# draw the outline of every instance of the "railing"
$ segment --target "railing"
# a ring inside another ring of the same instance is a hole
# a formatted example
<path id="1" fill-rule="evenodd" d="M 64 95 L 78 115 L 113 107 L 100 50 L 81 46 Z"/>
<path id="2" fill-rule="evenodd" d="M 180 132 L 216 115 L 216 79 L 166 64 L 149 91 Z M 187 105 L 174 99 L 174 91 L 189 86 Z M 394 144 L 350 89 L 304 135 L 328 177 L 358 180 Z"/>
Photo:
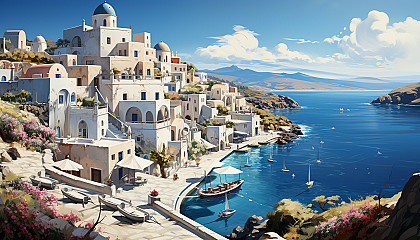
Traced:
<path id="1" fill-rule="evenodd" d="M 128 137 L 130 138 L 129 133 L 128 135 L 129 126 L 124 123 L 120 120 L 110 113 L 108 113 L 108 121 L 127 136 Z"/>

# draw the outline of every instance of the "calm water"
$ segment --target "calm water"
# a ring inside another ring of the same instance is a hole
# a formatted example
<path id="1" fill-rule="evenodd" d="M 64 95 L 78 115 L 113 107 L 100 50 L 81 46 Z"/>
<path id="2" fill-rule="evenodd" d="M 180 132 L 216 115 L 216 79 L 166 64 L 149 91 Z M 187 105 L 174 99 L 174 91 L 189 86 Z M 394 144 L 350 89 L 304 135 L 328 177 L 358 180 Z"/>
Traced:
<path id="1" fill-rule="evenodd" d="M 392 172 L 388 197 L 399 192 L 412 174 L 420 171 L 420 107 L 398 106 L 377 106 L 366 104 L 386 92 L 371 91 L 367 92 L 291 92 L 279 93 L 292 97 L 304 108 L 296 110 L 276 110 L 275 114 L 284 115 L 296 123 L 304 126 L 305 135 L 294 143 L 282 146 L 276 144 L 263 146 L 251 150 L 250 155 L 251 168 L 243 168 L 246 161 L 246 154 L 234 153 L 223 160 L 226 164 L 244 170 L 240 177 L 245 180 L 242 191 L 229 195 L 229 206 L 238 211 L 228 219 L 219 219 L 216 214 L 224 208 L 224 198 L 207 201 L 196 198 L 187 198 L 180 209 L 182 213 L 198 222 L 223 235 L 229 234 L 236 226 L 243 226 L 248 217 L 254 214 L 265 217 L 268 211 L 273 210 L 274 204 L 282 199 L 287 198 L 309 204 L 314 197 L 321 195 L 339 195 L 345 200 L 378 193 L 388 179 L 388 172 Z M 311 161 L 311 178 L 314 182 L 314 186 L 308 190 L 305 185 L 308 173 L 308 161 Z M 220 178 L 216 173 L 212 173 L 212 185 L 220 184 Z M 290 172 L 285 173 L 280 172 L 284 158 Z M 278 163 L 267 163 L 271 151 Z M 315 163 L 319 148 L 321 163 Z M 233 180 L 239 176 L 228 176 L 228 181 Z M 344 108 L 343 113 L 338 110 Z M 294 180 L 291 174 L 295 174 Z"/>

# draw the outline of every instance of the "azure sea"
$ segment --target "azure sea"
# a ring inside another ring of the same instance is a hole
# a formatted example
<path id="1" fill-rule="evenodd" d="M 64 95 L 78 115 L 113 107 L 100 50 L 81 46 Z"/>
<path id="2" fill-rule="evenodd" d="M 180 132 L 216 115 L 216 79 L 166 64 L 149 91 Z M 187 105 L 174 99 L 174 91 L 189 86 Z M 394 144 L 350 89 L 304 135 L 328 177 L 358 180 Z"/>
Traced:
<path id="1" fill-rule="evenodd" d="M 227 235 L 238 226 L 243 227 L 247 219 L 253 215 L 265 217 L 268 211 L 272 211 L 275 203 L 286 198 L 309 204 L 315 196 L 323 195 L 327 196 L 338 195 L 345 201 L 375 194 L 385 185 L 390 174 L 391 179 L 386 191 L 388 197 L 400 192 L 411 175 L 420 171 L 420 107 L 406 106 L 372 105 L 368 103 L 388 91 L 317 91 L 315 92 L 277 92 L 275 93 L 291 97 L 301 105 L 301 109 L 273 110 L 276 114 L 285 116 L 303 127 L 304 136 L 302 136 L 293 143 L 281 146 L 276 144 L 262 146 L 251 150 L 249 154 L 250 168 L 243 168 L 247 158 L 245 153 L 233 153 L 223 160 L 224 164 L 243 169 L 240 178 L 245 180 L 241 191 L 229 195 L 229 207 L 238 211 L 228 219 L 219 219 L 217 215 L 225 206 L 225 198 L 214 199 L 209 201 L 192 197 L 187 198 L 181 206 L 181 213 L 222 235 Z M 207 181 L 207 188 L 211 180 L 212 187 L 225 181 L 225 177 L 212 172 Z M 305 185 L 308 179 L 308 166 L 311 162 L 311 179 L 315 183 L 309 190 Z M 283 166 L 283 160 L 290 171 L 286 173 L 280 171 Z M 271 153 L 277 163 L 266 162 Z M 236 180 L 238 176 L 227 176 L 227 181 Z M 190 196 L 197 196 L 196 190 Z M 318 153 L 321 163 L 317 163 Z M 204 183 L 198 187 L 204 187 Z"/>

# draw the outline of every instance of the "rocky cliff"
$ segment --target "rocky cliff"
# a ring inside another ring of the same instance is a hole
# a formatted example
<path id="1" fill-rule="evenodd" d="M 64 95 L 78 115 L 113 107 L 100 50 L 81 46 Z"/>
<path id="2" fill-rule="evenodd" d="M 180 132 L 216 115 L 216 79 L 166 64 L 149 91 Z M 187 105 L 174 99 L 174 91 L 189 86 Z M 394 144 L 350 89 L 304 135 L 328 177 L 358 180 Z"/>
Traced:
<path id="1" fill-rule="evenodd" d="M 420 105 L 420 82 L 418 83 L 412 84 L 400 87 L 393 90 L 389 93 L 374 100 L 372 103 L 377 104 L 403 104 L 416 105 Z"/>
<path id="2" fill-rule="evenodd" d="M 246 101 L 255 107 L 261 109 L 265 109 L 288 108 L 300 108 L 300 106 L 296 101 L 289 97 L 281 95 L 278 95 L 274 93 L 268 93 L 246 89 L 239 89 L 240 93 L 246 98 Z"/>

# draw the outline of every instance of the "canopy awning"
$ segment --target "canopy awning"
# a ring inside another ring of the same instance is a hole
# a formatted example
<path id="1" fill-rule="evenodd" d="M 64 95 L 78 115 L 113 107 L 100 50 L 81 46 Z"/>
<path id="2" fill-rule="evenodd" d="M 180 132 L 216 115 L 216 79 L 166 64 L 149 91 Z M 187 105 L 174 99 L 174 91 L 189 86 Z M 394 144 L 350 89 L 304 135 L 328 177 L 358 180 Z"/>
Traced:
<path id="1" fill-rule="evenodd" d="M 240 131 L 234 131 L 234 134 L 244 136 L 248 136 L 248 133 L 247 133 Z"/>
<path id="2" fill-rule="evenodd" d="M 78 171 L 84 168 L 83 167 L 83 166 L 69 159 L 65 159 L 54 163 L 53 165 L 61 170 L 66 171 Z"/>
<path id="3" fill-rule="evenodd" d="M 227 167 L 218 168 L 213 171 L 219 174 L 238 174 L 242 173 L 242 171 L 233 167 L 229 166 L 225 166 Z"/>
<path id="4" fill-rule="evenodd" d="M 153 164 L 153 161 L 152 161 L 130 154 L 125 158 L 117 163 L 116 165 L 120 167 L 132 169 L 137 170 L 143 170 Z"/>
<path id="5" fill-rule="evenodd" d="M 209 142 L 201 138 L 200 139 L 200 143 L 206 145 L 206 149 L 208 150 L 209 149 L 215 148 L 216 146 Z"/>

